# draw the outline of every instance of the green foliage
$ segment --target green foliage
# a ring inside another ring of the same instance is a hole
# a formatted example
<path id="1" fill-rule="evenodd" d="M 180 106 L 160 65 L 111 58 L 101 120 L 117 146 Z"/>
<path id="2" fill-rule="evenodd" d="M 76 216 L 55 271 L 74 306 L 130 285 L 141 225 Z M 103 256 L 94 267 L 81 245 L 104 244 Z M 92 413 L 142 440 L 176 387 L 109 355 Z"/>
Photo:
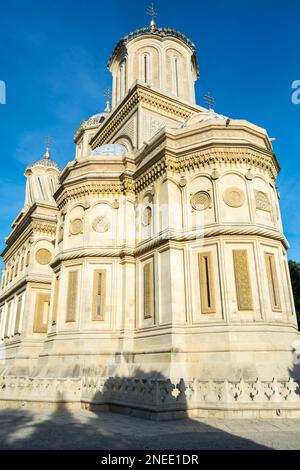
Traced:
<path id="1" fill-rule="evenodd" d="M 289 263 L 289 267 L 290 273 L 293 292 L 294 298 L 297 317 L 298 321 L 298 325 L 300 326 L 300 263 L 290 260 Z"/>

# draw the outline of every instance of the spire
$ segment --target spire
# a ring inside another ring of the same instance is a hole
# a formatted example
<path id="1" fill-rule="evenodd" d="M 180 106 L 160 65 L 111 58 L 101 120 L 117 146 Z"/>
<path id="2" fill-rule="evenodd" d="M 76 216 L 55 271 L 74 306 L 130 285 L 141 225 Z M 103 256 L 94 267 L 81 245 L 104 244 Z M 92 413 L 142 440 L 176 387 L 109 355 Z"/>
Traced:
<path id="1" fill-rule="evenodd" d="M 150 25 L 150 29 L 152 30 L 156 29 L 156 25 L 155 20 L 158 16 L 157 10 L 156 10 L 154 5 L 152 2 L 150 6 L 149 5 L 146 11 L 148 16 L 152 17 L 151 18 Z"/>

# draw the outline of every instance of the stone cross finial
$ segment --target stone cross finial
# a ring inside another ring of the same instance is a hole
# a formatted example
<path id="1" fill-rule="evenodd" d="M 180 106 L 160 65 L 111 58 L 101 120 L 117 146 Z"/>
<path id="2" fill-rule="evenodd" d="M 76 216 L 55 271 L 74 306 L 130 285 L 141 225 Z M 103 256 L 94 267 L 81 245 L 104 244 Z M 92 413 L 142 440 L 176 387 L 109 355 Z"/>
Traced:
<path id="1" fill-rule="evenodd" d="M 111 109 L 110 108 L 111 95 L 111 91 L 110 89 L 106 89 L 104 92 L 104 96 L 106 97 L 106 103 L 105 112 L 109 113 Z"/>
<path id="2" fill-rule="evenodd" d="M 152 3 L 147 7 L 146 11 L 147 15 L 151 17 L 150 27 L 155 27 L 155 20 L 158 16 L 157 10 L 155 8 L 154 4 Z"/>
<path id="3" fill-rule="evenodd" d="M 50 135 L 49 135 L 46 140 L 46 151 L 44 157 L 44 158 L 49 159 L 50 159 L 50 148 L 52 143 L 52 139 Z"/>
<path id="4" fill-rule="evenodd" d="M 203 99 L 205 103 L 209 109 L 209 110 L 213 110 L 213 109 L 215 105 L 215 101 L 213 97 L 210 92 L 209 90 L 203 98 Z"/>

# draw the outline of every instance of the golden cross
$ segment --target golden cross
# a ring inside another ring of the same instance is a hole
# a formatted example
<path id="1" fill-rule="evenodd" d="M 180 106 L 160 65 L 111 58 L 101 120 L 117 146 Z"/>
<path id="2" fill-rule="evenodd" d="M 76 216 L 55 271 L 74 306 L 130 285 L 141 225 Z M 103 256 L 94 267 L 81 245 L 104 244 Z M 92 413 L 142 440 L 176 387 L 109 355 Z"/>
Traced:
<path id="1" fill-rule="evenodd" d="M 203 99 L 206 104 L 207 105 L 209 109 L 213 109 L 213 108 L 215 105 L 215 101 L 213 97 L 210 92 L 209 90 L 206 94 L 207 95 L 204 95 Z"/>
<path id="2" fill-rule="evenodd" d="M 146 10 L 147 15 L 150 16 L 153 21 L 158 17 L 158 14 L 153 3 L 150 3 L 152 4 L 148 6 Z"/>

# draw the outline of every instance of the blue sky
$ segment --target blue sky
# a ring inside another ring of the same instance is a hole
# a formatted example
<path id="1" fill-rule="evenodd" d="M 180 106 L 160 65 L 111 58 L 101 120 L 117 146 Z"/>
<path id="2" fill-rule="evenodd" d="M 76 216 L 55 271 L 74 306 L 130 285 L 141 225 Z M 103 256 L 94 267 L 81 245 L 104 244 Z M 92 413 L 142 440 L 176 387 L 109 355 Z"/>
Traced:
<path id="1" fill-rule="evenodd" d="M 25 166 L 43 155 L 46 136 L 51 133 L 54 141 L 52 152 L 54 159 L 63 167 L 74 155 L 73 134 L 82 120 L 103 109 L 105 104 L 103 90 L 111 85 L 110 75 L 106 68 L 107 60 L 116 42 L 126 33 L 148 24 L 149 20 L 145 13 L 148 1 L 113 0 L 109 2 L 72 0 L 11 0 L 0 4 L 0 80 L 5 81 L 7 89 L 7 105 L 0 105 L 1 176 L 0 193 L 0 249 L 5 246 L 3 238 L 10 232 L 10 223 L 23 205 L 25 179 L 23 175 Z M 289 257 L 300 262 L 300 213 L 299 209 L 300 171 L 298 161 L 300 157 L 300 105 L 293 105 L 291 99 L 293 80 L 300 80 L 299 48 L 300 44 L 300 0 L 215 0 L 211 2 L 195 0 L 178 1 L 157 0 L 156 5 L 159 12 L 158 25 L 179 29 L 196 43 L 200 68 L 200 78 L 197 84 L 198 103 L 203 105 L 202 96 L 211 89 L 216 101 L 216 111 L 234 118 L 246 119 L 267 129 L 271 137 L 276 137 L 274 148 L 282 169 L 278 180 L 285 233 L 291 245 Z"/>

